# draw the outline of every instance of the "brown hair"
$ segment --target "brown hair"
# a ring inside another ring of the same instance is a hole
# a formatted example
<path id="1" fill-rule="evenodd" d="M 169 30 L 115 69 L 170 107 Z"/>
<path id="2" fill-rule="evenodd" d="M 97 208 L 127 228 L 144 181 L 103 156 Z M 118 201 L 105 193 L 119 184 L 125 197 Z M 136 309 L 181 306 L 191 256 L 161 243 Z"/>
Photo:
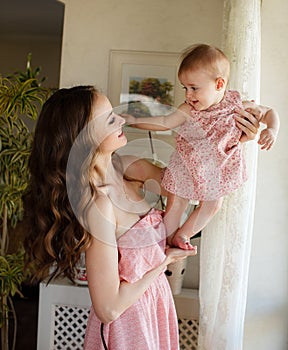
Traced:
<path id="1" fill-rule="evenodd" d="M 91 235 L 80 224 L 73 211 L 68 197 L 66 171 L 70 150 L 78 135 L 91 119 L 92 107 L 98 92 L 93 86 L 78 86 L 69 89 L 63 88 L 54 93 L 45 103 L 38 118 L 29 163 L 31 177 L 29 189 L 24 198 L 25 214 L 25 219 L 28 225 L 27 236 L 25 240 L 26 262 L 34 267 L 34 279 L 42 280 L 48 276 L 51 265 L 55 264 L 55 268 L 49 280 L 61 274 L 72 280 L 74 276 L 74 268 L 80 257 L 81 252 L 85 251 L 91 241 Z M 96 150 L 89 143 L 83 151 L 88 155 Z M 73 175 L 75 181 L 80 181 L 80 173 Z"/>
<path id="2" fill-rule="evenodd" d="M 179 68 L 178 73 L 179 77 L 183 72 L 195 70 L 200 69 L 204 69 L 211 74 L 213 78 L 217 78 L 222 77 L 228 80 L 230 72 L 230 64 L 227 57 L 221 50 L 216 47 L 205 44 L 197 44 L 187 48 L 182 55 L 182 61 Z"/>

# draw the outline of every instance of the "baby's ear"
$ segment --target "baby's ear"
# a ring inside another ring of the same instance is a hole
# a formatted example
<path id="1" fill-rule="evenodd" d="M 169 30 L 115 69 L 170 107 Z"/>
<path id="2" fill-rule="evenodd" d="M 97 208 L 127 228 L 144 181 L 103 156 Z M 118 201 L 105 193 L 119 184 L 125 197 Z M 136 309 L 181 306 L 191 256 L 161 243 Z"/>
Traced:
<path id="1" fill-rule="evenodd" d="M 225 79 L 221 77 L 220 77 L 216 79 L 216 90 L 220 90 L 224 88 L 225 86 Z"/>

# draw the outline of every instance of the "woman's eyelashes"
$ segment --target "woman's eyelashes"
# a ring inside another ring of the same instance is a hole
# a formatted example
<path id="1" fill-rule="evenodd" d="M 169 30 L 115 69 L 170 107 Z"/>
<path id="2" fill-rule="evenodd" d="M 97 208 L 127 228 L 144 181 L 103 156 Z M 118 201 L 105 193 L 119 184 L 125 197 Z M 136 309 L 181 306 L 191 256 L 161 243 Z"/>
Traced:
<path id="1" fill-rule="evenodd" d="M 108 124 L 110 125 L 114 123 L 116 118 L 115 119 L 115 115 L 114 114 L 110 114 L 112 115 L 110 116 Z"/>

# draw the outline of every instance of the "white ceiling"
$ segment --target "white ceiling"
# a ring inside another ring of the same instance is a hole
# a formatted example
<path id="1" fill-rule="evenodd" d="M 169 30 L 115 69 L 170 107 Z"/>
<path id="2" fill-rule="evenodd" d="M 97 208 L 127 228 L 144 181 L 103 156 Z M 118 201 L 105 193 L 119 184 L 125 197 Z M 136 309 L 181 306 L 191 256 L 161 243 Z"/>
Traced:
<path id="1" fill-rule="evenodd" d="M 55 36 L 62 35 L 63 20 L 64 14 L 64 4 L 59 2 L 56 0 L 0 0 L 0 35 L 50 35 Z"/>

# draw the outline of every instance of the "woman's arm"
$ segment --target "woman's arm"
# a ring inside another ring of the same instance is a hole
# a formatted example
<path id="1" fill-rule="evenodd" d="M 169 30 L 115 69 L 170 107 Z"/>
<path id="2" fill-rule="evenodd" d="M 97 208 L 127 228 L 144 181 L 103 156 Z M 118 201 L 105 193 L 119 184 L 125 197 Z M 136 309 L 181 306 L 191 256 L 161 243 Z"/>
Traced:
<path id="1" fill-rule="evenodd" d="M 167 196 L 167 191 L 161 187 L 162 174 L 163 168 L 160 167 L 145 159 L 141 159 L 134 156 L 127 155 L 121 157 L 122 163 L 124 167 L 124 172 L 126 176 L 136 180 L 140 181 L 146 185 L 146 189 L 152 192 L 160 195 Z"/>
<path id="2" fill-rule="evenodd" d="M 118 252 L 115 232 L 117 224 L 114 217 L 112 205 L 108 197 L 97 198 L 96 205 L 89 211 L 88 220 L 90 231 L 93 236 L 92 245 L 86 250 L 86 265 L 89 291 L 94 309 L 97 316 L 103 323 L 108 323 L 118 318 L 121 314 L 138 300 L 148 288 L 151 284 L 166 268 L 168 264 L 175 262 L 189 255 L 196 255 L 196 250 L 192 251 L 176 250 L 169 250 L 163 262 L 157 267 L 147 272 L 141 279 L 134 283 L 129 283 L 125 281 L 120 281 L 118 269 Z"/>

